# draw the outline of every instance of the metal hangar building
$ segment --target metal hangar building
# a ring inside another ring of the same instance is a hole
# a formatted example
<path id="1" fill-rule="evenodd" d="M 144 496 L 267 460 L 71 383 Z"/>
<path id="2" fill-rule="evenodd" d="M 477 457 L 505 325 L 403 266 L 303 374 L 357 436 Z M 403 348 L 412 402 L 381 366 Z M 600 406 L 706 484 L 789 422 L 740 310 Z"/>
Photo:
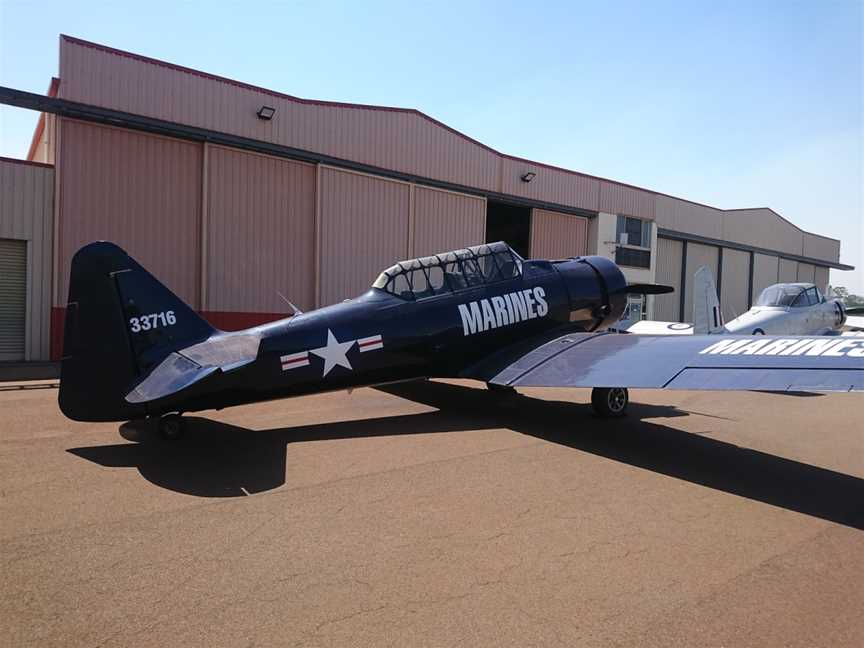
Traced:
<path id="1" fill-rule="evenodd" d="M 706 264 L 715 274 L 726 319 L 744 311 L 763 287 L 779 281 L 809 281 L 826 288 L 829 268 L 852 269 L 839 263 L 840 241 L 803 231 L 768 208 L 723 210 L 649 190 L 503 154 L 416 110 L 302 99 L 62 35 L 58 73 L 45 96 L 0 87 L 0 102 L 41 111 L 27 161 L 0 159 L 0 361 L 59 359 L 70 261 L 77 248 L 99 238 L 117 242 L 217 327 L 235 330 L 287 315 L 280 291 L 304 310 L 337 302 L 366 291 L 380 270 L 399 260 L 495 240 L 505 240 L 524 256 L 544 259 L 596 253 L 615 259 L 631 280 L 672 284 L 677 293 L 632 302 L 631 314 L 666 320 L 690 320 L 693 271 Z"/>

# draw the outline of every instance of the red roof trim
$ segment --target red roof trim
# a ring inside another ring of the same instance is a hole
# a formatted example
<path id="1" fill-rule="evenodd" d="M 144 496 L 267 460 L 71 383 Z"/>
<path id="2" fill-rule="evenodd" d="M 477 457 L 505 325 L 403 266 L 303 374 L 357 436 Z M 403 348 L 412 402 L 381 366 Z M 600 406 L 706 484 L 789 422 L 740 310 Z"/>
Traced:
<path id="1" fill-rule="evenodd" d="M 36 162 L 29 160 L 23 160 L 19 159 L 0 156 L 0 162 L 5 162 L 18 164 L 23 165 L 34 166 L 53 169 L 54 165 L 44 163 Z"/>
<path id="2" fill-rule="evenodd" d="M 29 147 L 27 157 L 27 161 L 32 161 L 33 156 L 34 156 L 40 140 L 44 131 L 45 123 L 45 114 L 41 113 Z M 50 97 L 56 97 L 59 86 L 59 78 L 55 77 L 52 77 L 47 94 Z"/>
<path id="3" fill-rule="evenodd" d="M 40 140 L 44 131 L 46 118 L 44 113 L 40 113 L 36 128 L 34 131 L 28 151 L 26 160 L 31 161 L 34 156 Z"/>

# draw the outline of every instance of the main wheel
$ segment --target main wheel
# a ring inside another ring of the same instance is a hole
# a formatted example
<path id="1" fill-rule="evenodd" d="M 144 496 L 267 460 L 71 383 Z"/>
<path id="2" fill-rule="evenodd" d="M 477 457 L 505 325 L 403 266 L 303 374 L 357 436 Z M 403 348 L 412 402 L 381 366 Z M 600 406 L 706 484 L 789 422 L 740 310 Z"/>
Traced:
<path id="1" fill-rule="evenodd" d="M 629 402 L 629 391 L 625 388 L 593 388 L 591 398 L 592 406 L 596 415 L 603 418 L 611 418 L 624 416 Z"/>
<path id="2" fill-rule="evenodd" d="M 164 440 L 173 441 L 182 437 L 185 429 L 185 422 L 180 414 L 169 414 L 160 418 L 158 427 L 160 435 Z"/>

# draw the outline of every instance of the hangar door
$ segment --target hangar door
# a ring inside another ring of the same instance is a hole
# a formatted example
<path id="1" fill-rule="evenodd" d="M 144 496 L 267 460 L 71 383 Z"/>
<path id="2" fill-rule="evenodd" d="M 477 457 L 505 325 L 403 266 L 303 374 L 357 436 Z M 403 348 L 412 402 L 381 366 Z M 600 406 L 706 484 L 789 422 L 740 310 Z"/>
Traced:
<path id="1" fill-rule="evenodd" d="M 408 240 L 410 201 L 410 184 L 327 167 L 322 165 L 319 169 L 319 211 L 318 306 L 337 303 L 357 296 L 369 289 L 380 272 L 398 261 L 408 258 Z"/>
<path id="2" fill-rule="evenodd" d="M 314 253 L 316 168 L 312 165 L 212 145 L 207 151 L 208 191 L 206 228 L 204 232 L 206 255 L 205 261 L 206 311 L 224 313 L 269 314 L 273 316 L 291 311 L 280 296 L 280 292 L 303 310 L 314 308 Z"/>
<path id="3" fill-rule="evenodd" d="M 409 250 L 409 256 L 419 257 L 480 244 L 484 242 L 486 222 L 486 200 L 483 198 L 420 186 L 414 186 L 413 250 Z"/>
<path id="4" fill-rule="evenodd" d="M 722 276 L 720 302 L 724 321 L 728 322 L 747 311 L 749 307 L 748 298 L 750 262 L 750 253 L 743 251 L 724 247 L 722 263 Z"/>
<path id="5" fill-rule="evenodd" d="M 534 208 L 531 219 L 531 231 L 530 254 L 533 259 L 559 259 L 587 254 L 587 240 L 588 220 L 582 217 Z"/>
<path id="6" fill-rule="evenodd" d="M 683 254 L 683 243 L 679 241 L 658 237 L 657 244 L 656 271 L 656 283 L 673 286 L 675 290 L 672 294 L 658 295 L 654 297 L 654 319 L 662 321 L 680 321 L 679 307 L 680 303 L 679 290 L 680 292 L 682 258 Z"/>
<path id="7" fill-rule="evenodd" d="M 19 361 L 24 359 L 25 350 L 26 273 L 26 241 L 5 239 L 0 239 L 0 361 Z"/>

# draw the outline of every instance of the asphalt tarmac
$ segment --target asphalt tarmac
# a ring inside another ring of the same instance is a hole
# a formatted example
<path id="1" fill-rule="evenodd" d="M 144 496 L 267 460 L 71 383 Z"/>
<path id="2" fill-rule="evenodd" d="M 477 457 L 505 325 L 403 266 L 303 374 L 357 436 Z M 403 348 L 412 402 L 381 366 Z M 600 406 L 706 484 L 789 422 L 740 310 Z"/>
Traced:
<path id="1" fill-rule="evenodd" d="M 186 438 L 164 443 L 145 428 L 68 422 L 59 412 L 54 388 L 0 391 L 0 646 L 519 646 L 716 646 L 864 646 L 864 396 L 633 391 L 630 417 L 606 422 L 591 416 L 588 391 L 532 390 L 509 402 L 486 392 L 478 383 L 453 381 L 409 384 L 268 403 L 193 416 Z"/>

